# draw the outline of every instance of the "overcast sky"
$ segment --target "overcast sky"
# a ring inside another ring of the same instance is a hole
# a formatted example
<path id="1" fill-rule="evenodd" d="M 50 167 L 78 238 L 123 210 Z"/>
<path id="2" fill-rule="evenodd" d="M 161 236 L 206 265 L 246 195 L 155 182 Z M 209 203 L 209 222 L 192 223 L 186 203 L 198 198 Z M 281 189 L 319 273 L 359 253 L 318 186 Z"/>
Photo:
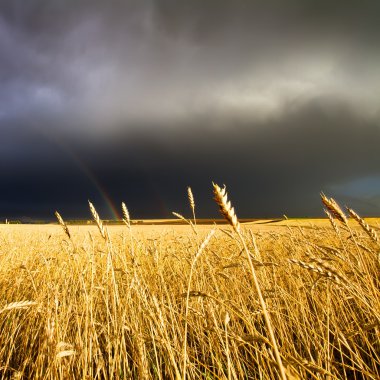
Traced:
<path id="1" fill-rule="evenodd" d="M 57 208 L 65 218 L 89 217 L 87 198 L 92 200 L 104 218 L 112 218 L 121 201 L 127 202 L 133 218 L 166 217 L 173 211 L 189 214 L 185 187 L 192 186 L 200 217 L 217 216 L 217 208 L 212 200 L 211 181 L 226 185 L 239 217 L 321 216 L 320 190 L 366 215 L 380 215 L 380 1 L 348 1 L 150 0 L 107 1 L 33 0 L 1 0 L 0 5 L 0 218 L 51 218 Z"/>

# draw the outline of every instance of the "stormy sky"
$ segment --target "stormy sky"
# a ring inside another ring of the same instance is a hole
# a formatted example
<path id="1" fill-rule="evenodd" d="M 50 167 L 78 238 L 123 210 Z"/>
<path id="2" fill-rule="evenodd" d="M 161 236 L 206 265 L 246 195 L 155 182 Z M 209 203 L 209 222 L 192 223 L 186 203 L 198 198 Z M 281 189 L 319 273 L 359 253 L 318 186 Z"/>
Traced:
<path id="1" fill-rule="evenodd" d="M 218 216 L 212 197 L 211 181 L 226 185 L 239 217 L 314 216 L 323 215 L 318 193 L 322 191 L 365 215 L 380 215 L 380 1 L 358 1 L 148 0 L 103 1 L 37 0 L 1 0 L 0 7 L 0 219 L 25 217 L 51 219 L 57 208 L 65 218 L 89 218 L 87 199 L 93 201 L 103 218 L 114 218 L 122 200 L 127 203 L 133 218 L 156 218 L 170 216 L 173 210 L 189 216 L 185 187 L 193 187 L 199 217 Z"/>

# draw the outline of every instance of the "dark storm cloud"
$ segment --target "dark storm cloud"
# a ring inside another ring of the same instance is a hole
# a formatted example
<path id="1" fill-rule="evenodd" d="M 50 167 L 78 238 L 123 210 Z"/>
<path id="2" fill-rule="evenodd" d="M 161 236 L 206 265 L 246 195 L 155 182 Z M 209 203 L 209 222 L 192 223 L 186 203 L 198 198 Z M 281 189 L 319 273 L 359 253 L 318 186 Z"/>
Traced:
<path id="1" fill-rule="evenodd" d="M 168 211 L 176 209 L 186 212 L 186 186 L 191 184 L 198 199 L 200 212 L 207 216 L 215 210 L 210 185 L 212 180 L 227 184 L 241 216 L 281 216 L 283 212 L 292 215 L 321 215 L 319 192 L 323 190 L 339 196 L 342 202 L 350 201 L 352 207 L 358 206 L 365 213 L 377 213 L 374 204 L 365 204 L 333 189 L 347 183 L 356 177 L 362 178 L 380 176 L 378 164 L 378 148 L 380 141 L 380 123 L 369 123 L 354 115 L 346 104 L 331 104 L 331 100 L 306 105 L 303 110 L 291 113 L 280 121 L 257 125 L 235 123 L 234 128 L 216 131 L 205 128 L 210 121 L 205 119 L 196 127 L 161 133 L 159 137 L 150 137 L 145 134 L 133 136 L 132 142 L 130 134 L 117 136 L 118 142 L 102 143 L 104 149 L 98 157 L 91 158 L 99 178 L 110 185 L 115 199 L 126 196 L 133 183 L 122 173 L 127 173 L 130 165 L 139 170 L 140 174 L 163 199 Z M 109 164 L 116 161 L 116 165 Z"/>
<path id="2" fill-rule="evenodd" d="M 266 216 L 283 214 L 314 215 L 319 213 L 318 192 L 323 189 L 357 205 L 364 213 L 376 213 L 376 207 L 380 208 L 379 197 L 371 191 L 371 199 L 358 200 L 355 195 L 356 181 L 362 181 L 361 193 L 378 182 L 367 179 L 380 177 L 376 149 L 379 145 L 380 51 L 378 44 L 380 33 L 380 6 L 378 2 L 324 2 L 290 1 L 285 2 L 225 1 L 31 1 L 11 0 L 0 3 L 0 109 L 2 185 L 0 215 L 29 215 L 40 217 L 51 215 L 56 207 L 73 216 L 88 215 L 86 201 L 91 198 L 107 216 L 111 216 L 104 199 L 108 195 L 117 204 L 124 199 L 139 217 L 168 215 L 172 210 L 184 211 L 186 186 L 191 184 L 198 198 L 200 211 L 204 217 L 215 210 L 210 193 L 210 180 L 225 182 L 229 187 L 241 216 Z"/>

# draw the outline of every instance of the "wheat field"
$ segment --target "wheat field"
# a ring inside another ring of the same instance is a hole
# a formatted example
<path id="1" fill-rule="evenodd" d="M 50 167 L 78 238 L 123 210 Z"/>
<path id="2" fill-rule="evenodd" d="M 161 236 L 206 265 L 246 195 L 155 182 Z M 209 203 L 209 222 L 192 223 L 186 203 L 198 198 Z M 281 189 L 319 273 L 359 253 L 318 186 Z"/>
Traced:
<path id="1" fill-rule="evenodd" d="M 57 225 L 0 225 L 0 379 L 309 379 L 380 379 L 380 293 L 380 251 L 377 220 L 365 221 L 353 210 L 343 211 L 333 199 L 321 196 L 328 217 L 323 220 L 287 220 L 272 224 L 240 224 L 225 190 L 214 185 L 215 199 L 227 221 L 225 225 L 197 225 L 194 195 L 188 190 L 189 218 L 176 214 L 185 224 L 180 226 L 137 226 L 131 221 L 127 207 L 122 205 L 125 226 L 107 226 L 90 203 L 90 209 L 96 225 L 90 226 L 67 225 L 59 213 Z"/>

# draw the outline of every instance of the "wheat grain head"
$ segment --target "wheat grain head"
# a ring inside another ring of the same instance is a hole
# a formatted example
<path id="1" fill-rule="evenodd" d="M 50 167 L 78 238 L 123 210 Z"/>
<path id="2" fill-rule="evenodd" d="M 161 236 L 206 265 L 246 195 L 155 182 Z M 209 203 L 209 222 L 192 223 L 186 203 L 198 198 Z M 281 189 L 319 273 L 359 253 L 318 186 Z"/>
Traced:
<path id="1" fill-rule="evenodd" d="M 93 218 L 97 225 L 101 235 L 105 241 L 106 239 L 107 241 L 107 235 L 106 230 L 101 219 L 100 219 L 99 215 L 96 210 L 93 204 L 89 201 L 88 201 L 91 213 L 92 213 Z"/>
<path id="2" fill-rule="evenodd" d="M 240 224 L 235 213 L 234 207 L 231 206 L 231 202 L 228 199 L 227 191 L 225 185 L 223 189 L 218 186 L 217 184 L 213 183 L 214 199 L 218 205 L 221 213 L 224 217 L 235 230 L 236 232 L 240 232 Z"/>
<path id="3" fill-rule="evenodd" d="M 122 209 L 123 217 L 123 221 L 129 228 L 130 226 L 130 215 L 125 203 L 123 201 L 122 204 Z"/>
<path id="4" fill-rule="evenodd" d="M 373 241 L 377 243 L 379 243 L 379 239 L 377 234 L 375 230 L 371 227 L 370 227 L 366 221 L 362 218 L 352 209 L 348 207 L 346 207 L 347 210 L 351 217 L 358 222 L 358 223 L 371 239 Z"/>
<path id="5" fill-rule="evenodd" d="M 68 228 L 67 224 L 66 224 L 61 216 L 58 211 L 55 211 L 55 215 L 64 232 L 68 237 L 70 239 L 71 239 L 71 235 Z"/>
<path id="6" fill-rule="evenodd" d="M 328 198 L 322 191 L 320 195 L 322 202 L 330 213 L 334 217 L 342 223 L 347 226 L 347 217 L 338 204 L 333 198 Z"/>

